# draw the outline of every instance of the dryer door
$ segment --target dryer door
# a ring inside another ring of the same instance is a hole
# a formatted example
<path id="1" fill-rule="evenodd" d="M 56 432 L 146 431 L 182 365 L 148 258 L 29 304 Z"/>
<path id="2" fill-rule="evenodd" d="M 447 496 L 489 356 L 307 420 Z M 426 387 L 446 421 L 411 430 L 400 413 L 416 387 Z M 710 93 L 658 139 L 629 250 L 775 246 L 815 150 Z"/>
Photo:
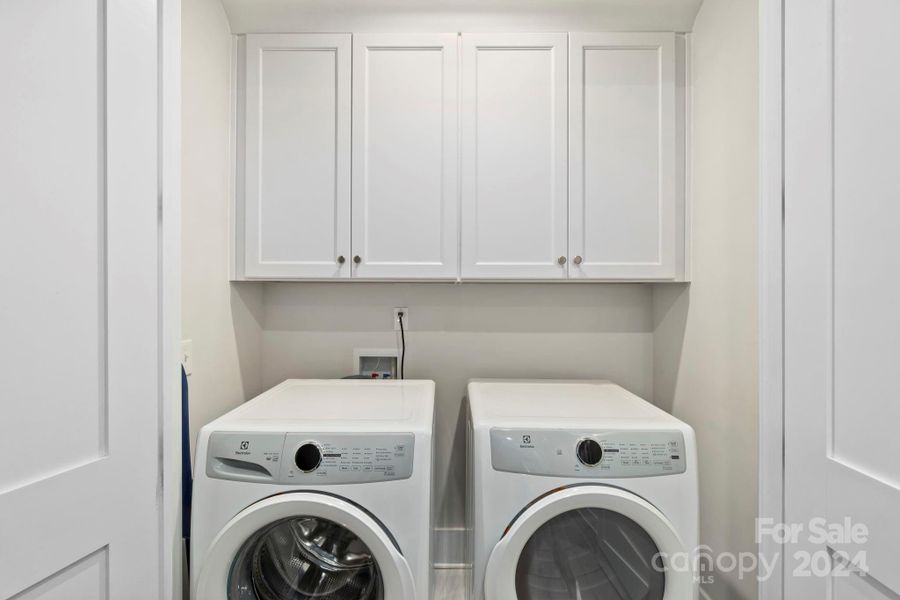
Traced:
<path id="1" fill-rule="evenodd" d="M 686 558 L 686 548 L 674 528 L 661 512 L 640 497 L 616 488 L 592 485 L 563 488 L 539 498 L 515 518 L 491 553 L 485 576 L 485 597 L 494 600 L 684 600 L 696 597 L 693 573 L 684 560 L 678 560 L 678 569 L 672 567 L 672 557 Z"/>
<path id="2" fill-rule="evenodd" d="M 416 597 L 411 570 L 396 544 L 378 521 L 355 505 L 334 496 L 319 493 L 299 492 L 270 497 L 254 504 L 234 517 L 213 541 L 197 581 L 195 600 L 411 600 Z"/>

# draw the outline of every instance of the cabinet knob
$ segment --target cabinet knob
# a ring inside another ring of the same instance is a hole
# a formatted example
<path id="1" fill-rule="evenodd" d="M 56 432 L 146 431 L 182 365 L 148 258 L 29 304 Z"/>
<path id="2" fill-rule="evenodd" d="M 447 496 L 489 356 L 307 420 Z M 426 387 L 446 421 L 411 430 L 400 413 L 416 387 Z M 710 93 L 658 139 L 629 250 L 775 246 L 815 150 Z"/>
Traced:
<path id="1" fill-rule="evenodd" d="M 574 258 L 574 264 L 578 265 L 582 264 L 583 260 L 583 258 L 579 255 Z"/>
<path id="2" fill-rule="evenodd" d="M 343 265 L 346 261 L 345 257 L 342 255 L 337 257 L 337 263 Z"/>
<path id="3" fill-rule="evenodd" d="M 355 255 L 353 258 L 353 262 L 358 265 L 359 264 L 360 264 L 362 259 L 361 258 L 359 255 Z"/>
<path id="4" fill-rule="evenodd" d="M 564 265 L 567 261 L 566 257 L 564 256 L 560 256 L 558 259 L 558 264 L 560 265 Z"/>

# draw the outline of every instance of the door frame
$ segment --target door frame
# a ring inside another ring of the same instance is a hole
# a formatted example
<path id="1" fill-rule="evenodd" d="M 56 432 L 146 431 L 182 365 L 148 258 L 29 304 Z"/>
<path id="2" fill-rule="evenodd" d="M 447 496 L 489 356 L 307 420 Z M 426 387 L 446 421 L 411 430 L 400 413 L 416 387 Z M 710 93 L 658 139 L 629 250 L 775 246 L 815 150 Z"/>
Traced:
<path id="1" fill-rule="evenodd" d="M 157 496 L 160 539 L 161 593 L 175 600 L 183 598 L 183 568 L 181 518 L 181 463 L 182 459 L 180 350 L 181 326 L 181 0 L 157 0 L 158 68 L 158 139 L 159 257 L 159 308 L 160 312 L 159 353 L 160 377 L 159 418 L 159 484 Z"/>
<path id="2" fill-rule="evenodd" d="M 776 523 L 784 522 L 784 278 L 783 260 L 784 232 L 784 127 L 783 123 L 784 71 L 784 0 L 760 0 L 759 13 L 759 253 L 758 293 L 759 297 L 759 369 L 758 373 L 759 433 L 759 483 L 758 516 Z M 768 580 L 759 582 L 758 600 L 784 600 L 784 560 L 779 560 L 779 566 Z M 770 536 L 758 541 L 758 553 L 768 561 L 783 550 Z"/>

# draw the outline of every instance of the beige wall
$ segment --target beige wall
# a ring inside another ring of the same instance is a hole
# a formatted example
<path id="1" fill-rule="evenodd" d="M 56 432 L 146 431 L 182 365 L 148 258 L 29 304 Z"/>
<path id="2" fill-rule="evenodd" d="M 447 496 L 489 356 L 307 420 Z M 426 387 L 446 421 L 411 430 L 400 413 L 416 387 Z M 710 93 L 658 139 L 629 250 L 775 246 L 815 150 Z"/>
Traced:
<path id="1" fill-rule="evenodd" d="M 228 284 L 229 143 L 231 35 L 227 19 L 219 0 L 182 0 L 182 119 L 183 123 L 182 172 L 183 219 L 182 298 L 182 337 L 193 341 L 193 374 L 189 377 L 192 448 L 199 427 L 260 391 L 259 343 L 262 290 L 250 284 Z"/>
<path id="2" fill-rule="evenodd" d="M 654 291 L 654 401 L 692 425 L 698 433 L 701 493 L 701 542 L 716 552 L 754 552 L 757 503 L 757 8 L 755 0 L 705 0 L 693 28 L 692 260 L 693 280 L 690 286 L 657 285 Z M 739 581 L 735 574 L 715 573 L 715 582 L 703 588 L 715 600 L 756 598 L 756 582 L 752 577 Z"/>
<path id="3" fill-rule="evenodd" d="M 467 380 L 476 377 L 536 378 L 609 378 L 649 400 L 653 394 L 652 287 L 632 284 L 588 285 L 532 284 L 308 284 L 270 283 L 265 285 L 262 384 L 269 387 L 289 377 L 341 377 L 352 372 L 353 348 L 396 348 L 397 337 L 393 330 L 393 306 L 409 307 L 410 331 L 408 335 L 407 377 L 433 379 L 436 383 L 436 525 L 441 528 L 458 528 L 464 525 L 464 423 L 460 411 Z M 462 561 L 461 547 L 436 549 L 440 563 Z"/>

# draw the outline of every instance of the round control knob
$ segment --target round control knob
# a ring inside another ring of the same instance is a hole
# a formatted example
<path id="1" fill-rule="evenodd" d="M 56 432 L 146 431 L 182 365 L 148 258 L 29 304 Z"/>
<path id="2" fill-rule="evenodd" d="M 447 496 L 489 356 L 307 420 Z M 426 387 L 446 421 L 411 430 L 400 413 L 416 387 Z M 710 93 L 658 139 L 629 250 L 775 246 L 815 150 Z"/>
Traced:
<path id="1" fill-rule="evenodd" d="M 586 466 L 595 466 L 601 461 L 603 453 L 602 449 L 599 443 L 592 439 L 584 439 L 578 443 L 576 451 L 579 461 Z"/>
<path id="2" fill-rule="evenodd" d="M 314 443 L 305 443 L 299 447 L 295 455 L 295 464 L 302 472 L 311 472 L 316 470 L 319 466 L 322 458 L 320 449 Z"/>

